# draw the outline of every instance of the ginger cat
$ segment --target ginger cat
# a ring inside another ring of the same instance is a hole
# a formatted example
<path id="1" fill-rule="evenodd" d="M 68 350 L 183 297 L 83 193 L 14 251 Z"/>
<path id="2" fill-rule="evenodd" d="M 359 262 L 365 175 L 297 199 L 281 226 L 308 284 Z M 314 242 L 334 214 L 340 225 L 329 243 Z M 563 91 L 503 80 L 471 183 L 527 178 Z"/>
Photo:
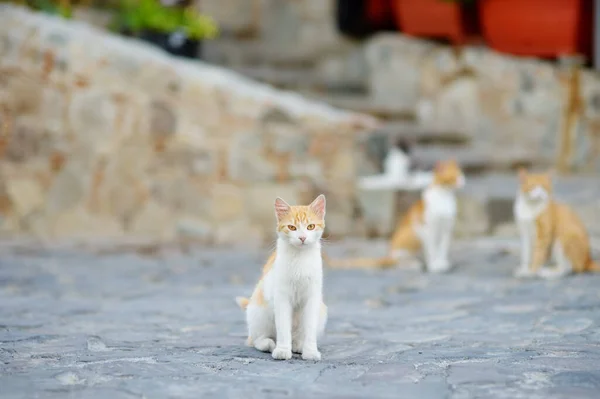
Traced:
<path id="1" fill-rule="evenodd" d="M 552 181 L 549 173 L 530 174 L 522 168 L 519 172 L 520 187 L 514 205 L 514 215 L 519 229 L 521 241 L 521 265 L 514 273 L 516 277 L 537 276 L 548 279 L 560 278 L 573 272 L 600 271 L 600 265 L 592 261 L 590 251 L 590 240 L 583 224 L 576 214 L 566 205 L 554 201 L 552 197 Z M 556 263 L 555 268 L 544 267 L 546 263 L 551 257 Z"/>
<path id="2" fill-rule="evenodd" d="M 450 267 L 448 256 L 457 210 L 455 190 L 465 185 L 465 176 L 456 161 L 450 160 L 437 163 L 434 172 L 433 183 L 423 191 L 422 198 L 413 205 L 399 222 L 391 239 L 389 253 L 386 257 L 371 259 L 367 258 L 343 260 L 339 259 L 327 259 L 327 264 L 334 268 L 378 268 L 391 267 L 422 252 L 427 270 L 431 272 L 446 272 Z"/>
<path id="3" fill-rule="evenodd" d="M 277 247 L 264 266 L 261 277 L 250 299 L 242 297 L 236 298 L 238 305 L 246 311 L 248 334 L 247 344 L 263 352 L 271 352 L 274 359 L 287 360 L 292 357 L 292 352 L 300 353 L 304 360 L 321 360 L 321 355 L 317 346 L 317 339 L 323 334 L 327 318 L 327 308 L 323 302 L 322 289 L 323 281 L 321 247 L 321 239 L 325 225 L 325 212 L 326 200 L 324 195 L 319 195 L 309 206 L 291 206 L 278 197 L 275 202 L 275 212 L 277 220 Z"/>

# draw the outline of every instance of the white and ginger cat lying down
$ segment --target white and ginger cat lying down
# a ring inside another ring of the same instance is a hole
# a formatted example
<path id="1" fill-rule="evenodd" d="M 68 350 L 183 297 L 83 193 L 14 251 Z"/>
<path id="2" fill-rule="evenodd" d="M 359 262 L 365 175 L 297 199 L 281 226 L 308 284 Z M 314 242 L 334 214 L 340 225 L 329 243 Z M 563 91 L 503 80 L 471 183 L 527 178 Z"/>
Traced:
<path id="1" fill-rule="evenodd" d="M 240 297 L 236 298 L 238 305 L 246 311 L 248 334 L 247 344 L 265 352 L 271 352 L 274 359 L 285 360 L 292 358 L 292 352 L 301 354 L 304 360 L 321 360 L 321 355 L 317 346 L 317 340 L 323 333 L 327 319 L 327 308 L 323 302 L 322 290 L 323 282 L 321 247 L 321 239 L 325 225 L 324 221 L 326 201 L 324 195 L 320 195 L 308 206 L 291 206 L 278 197 L 275 202 L 275 210 L 277 221 L 277 247 L 264 266 L 261 277 L 250 299 Z"/>
<path id="2" fill-rule="evenodd" d="M 515 272 L 516 277 L 537 276 L 548 279 L 559 278 L 575 272 L 600 271 L 600 266 L 591 259 L 591 250 L 589 237 L 582 222 L 569 206 L 554 201 L 552 197 L 552 185 L 550 173 L 530 174 L 523 169 L 519 173 L 520 187 L 514 206 L 514 215 L 518 226 L 521 239 L 521 265 Z M 546 263 L 551 257 L 555 263 L 553 268 L 547 267 Z"/>
<path id="3" fill-rule="evenodd" d="M 457 210 L 455 191 L 465 185 L 465 176 L 456 161 L 450 160 L 437 163 L 434 172 L 433 183 L 423 191 L 422 198 L 413 205 L 399 222 L 391 239 L 388 256 L 376 258 L 333 259 L 326 257 L 326 263 L 333 268 L 385 268 L 408 262 L 422 251 L 427 270 L 431 272 L 446 272 L 450 267 L 448 256 Z"/>

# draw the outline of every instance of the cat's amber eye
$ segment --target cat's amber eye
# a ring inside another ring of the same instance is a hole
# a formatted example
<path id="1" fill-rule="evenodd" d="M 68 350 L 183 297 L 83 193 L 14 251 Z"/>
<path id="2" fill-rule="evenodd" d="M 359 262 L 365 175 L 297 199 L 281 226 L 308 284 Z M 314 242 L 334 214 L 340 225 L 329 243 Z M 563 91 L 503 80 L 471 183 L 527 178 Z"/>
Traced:
<path id="1" fill-rule="evenodd" d="M 308 230 L 314 230 L 315 228 L 315 224 L 309 224 L 307 227 Z"/>
<path id="2" fill-rule="evenodd" d="M 295 231 L 296 229 L 297 228 L 293 225 L 288 225 L 288 229 L 292 231 Z"/>

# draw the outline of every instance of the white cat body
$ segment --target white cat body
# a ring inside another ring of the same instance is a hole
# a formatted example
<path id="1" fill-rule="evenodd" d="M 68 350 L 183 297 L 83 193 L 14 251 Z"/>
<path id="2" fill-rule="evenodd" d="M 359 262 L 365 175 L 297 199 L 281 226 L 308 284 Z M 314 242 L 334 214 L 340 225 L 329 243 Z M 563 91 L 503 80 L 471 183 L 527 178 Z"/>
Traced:
<path id="1" fill-rule="evenodd" d="M 461 174 L 455 187 L 446 187 L 433 184 L 423 191 L 422 196 L 424 203 L 423 223 L 415 226 L 414 227 L 422 243 L 425 261 L 428 271 L 433 272 L 442 272 L 446 271 L 450 268 L 449 255 L 449 250 L 457 213 L 457 203 L 455 189 L 463 187 L 465 183 L 465 178 Z"/>
<path id="2" fill-rule="evenodd" d="M 513 209 L 515 221 L 518 227 L 521 244 L 521 258 L 519 268 L 514 272 L 514 276 L 519 278 L 526 277 L 530 277 L 535 274 L 529 266 L 533 256 L 533 250 L 536 239 L 536 220 L 541 213 L 546 210 L 549 204 L 549 195 L 543 188 L 538 186 L 528 193 L 524 193 L 519 190 L 517 194 Z"/>
<path id="3" fill-rule="evenodd" d="M 272 353 L 273 359 L 286 360 L 292 358 L 292 352 L 301 353 L 304 360 L 320 360 L 321 356 L 317 344 L 318 338 L 323 334 L 327 318 L 327 309 L 323 303 L 323 270 L 320 239 L 323 230 L 315 228 L 313 222 L 298 222 L 293 225 L 294 231 L 278 232 L 276 255 L 272 266 L 258 284 L 252 298 L 260 297 L 260 300 L 250 300 L 246 309 L 246 316 L 248 327 L 249 343 L 259 350 Z M 320 210 L 321 219 L 325 217 L 325 196 L 320 196 L 310 205 Z M 278 199 L 281 209 L 278 217 L 285 217 L 288 207 L 283 200 Z M 261 293 L 258 297 L 255 292 Z"/>

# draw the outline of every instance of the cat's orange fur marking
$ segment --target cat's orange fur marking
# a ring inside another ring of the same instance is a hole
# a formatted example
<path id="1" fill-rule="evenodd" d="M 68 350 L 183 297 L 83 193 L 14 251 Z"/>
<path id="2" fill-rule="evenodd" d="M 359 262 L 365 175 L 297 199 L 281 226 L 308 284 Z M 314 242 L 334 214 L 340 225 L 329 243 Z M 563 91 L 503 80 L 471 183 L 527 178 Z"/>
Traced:
<path id="1" fill-rule="evenodd" d="M 579 217 L 569 206 L 550 199 L 548 206 L 543 210 L 535 220 L 536 232 L 532 261 L 530 266 L 532 271 L 537 272 L 549 258 L 553 244 L 556 240 L 561 245 L 566 256 L 571 262 L 573 272 L 578 273 L 589 271 L 600 271 L 600 266 L 591 259 L 591 249 L 589 237 L 584 225 Z M 521 191 L 524 193 L 529 192 L 536 187 L 542 187 L 551 197 L 552 193 L 552 180 L 549 173 L 530 174 L 522 169 L 519 173 Z"/>
<path id="2" fill-rule="evenodd" d="M 312 210 L 310 206 L 292 206 L 291 211 L 284 215 L 279 221 L 277 229 L 278 232 L 284 231 L 288 231 L 290 225 L 294 225 L 302 223 L 307 224 L 314 224 L 316 228 L 325 229 L 325 224 L 322 219 Z"/>
<path id="3" fill-rule="evenodd" d="M 388 255 L 384 257 L 376 258 L 335 259 L 325 258 L 329 267 L 336 268 L 387 268 L 392 267 L 398 264 L 398 260 L 394 255 L 396 251 L 404 251 L 415 254 L 421 249 L 421 242 L 416 233 L 414 225 L 422 223 L 425 211 L 425 202 L 420 199 L 412 205 L 405 214 L 398 222 L 390 241 L 390 247 Z M 434 170 L 434 175 L 433 184 L 441 186 L 451 186 L 456 185 L 458 180 L 462 174 L 462 170 L 455 160 L 439 161 Z"/>

